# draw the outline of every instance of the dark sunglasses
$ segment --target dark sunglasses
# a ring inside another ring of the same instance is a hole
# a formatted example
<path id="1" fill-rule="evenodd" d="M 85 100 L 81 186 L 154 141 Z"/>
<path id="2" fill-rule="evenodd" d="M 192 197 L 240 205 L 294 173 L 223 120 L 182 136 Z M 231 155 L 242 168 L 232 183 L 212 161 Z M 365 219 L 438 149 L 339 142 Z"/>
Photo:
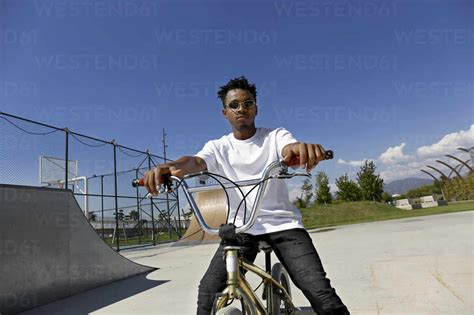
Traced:
<path id="1" fill-rule="evenodd" d="M 233 110 L 237 110 L 240 106 L 241 103 L 243 107 L 245 109 L 250 109 L 254 107 L 255 107 L 256 103 L 254 100 L 246 100 L 242 102 L 240 102 L 235 100 L 233 101 L 232 101 L 226 106 Z"/>

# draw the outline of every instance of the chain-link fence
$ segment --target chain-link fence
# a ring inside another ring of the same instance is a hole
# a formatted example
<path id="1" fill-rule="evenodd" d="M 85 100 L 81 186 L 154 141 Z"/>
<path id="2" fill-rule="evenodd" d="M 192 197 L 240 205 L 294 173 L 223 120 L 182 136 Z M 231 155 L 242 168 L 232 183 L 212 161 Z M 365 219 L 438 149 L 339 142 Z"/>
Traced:
<path id="1" fill-rule="evenodd" d="M 126 246 L 138 246 L 179 239 L 188 224 L 182 217 L 178 194 L 171 193 L 152 200 L 145 198 L 146 190 L 132 187 L 131 183 L 133 179 L 143 176 L 146 170 L 166 161 L 166 157 L 159 156 L 147 151 L 143 151 L 121 145 L 114 140 L 108 141 L 77 133 L 67 128 L 61 128 L 5 113 L 0 112 L 0 183 L 33 186 L 46 186 L 57 188 L 71 189 L 88 220 L 98 233 L 109 245 L 118 250 Z"/>

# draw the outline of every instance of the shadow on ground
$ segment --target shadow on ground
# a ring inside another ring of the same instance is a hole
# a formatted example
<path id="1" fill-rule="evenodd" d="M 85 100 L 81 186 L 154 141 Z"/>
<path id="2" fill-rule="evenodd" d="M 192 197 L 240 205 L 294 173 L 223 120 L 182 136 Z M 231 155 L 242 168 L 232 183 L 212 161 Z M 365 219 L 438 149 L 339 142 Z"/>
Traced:
<path id="1" fill-rule="evenodd" d="M 69 315 L 88 314 L 110 305 L 168 282 L 170 280 L 159 281 L 146 279 L 146 273 L 115 282 L 111 284 L 87 291 L 78 294 L 25 312 L 20 314 L 30 315 L 39 314 L 67 314 Z"/>

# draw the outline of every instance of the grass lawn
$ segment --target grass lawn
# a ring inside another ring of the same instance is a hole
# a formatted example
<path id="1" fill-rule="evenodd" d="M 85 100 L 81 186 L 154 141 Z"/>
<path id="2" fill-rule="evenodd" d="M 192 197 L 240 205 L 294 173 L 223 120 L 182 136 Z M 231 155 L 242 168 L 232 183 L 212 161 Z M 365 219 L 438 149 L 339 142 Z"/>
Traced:
<path id="1" fill-rule="evenodd" d="M 309 208 L 300 209 L 303 216 L 303 222 L 305 227 L 309 229 L 351 224 L 358 223 L 379 221 L 405 218 L 438 214 L 474 210 L 474 201 L 453 202 L 445 206 L 412 210 L 403 210 L 382 203 L 363 201 L 357 202 L 337 203 L 326 205 L 314 205 Z M 156 242 L 175 241 L 179 239 L 178 235 L 173 231 L 171 239 L 167 231 L 156 234 Z M 120 246 L 135 245 L 139 244 L 138 236 L 129 237 L 127 242 L 122 236 L 120 240 Z M 151 234 L 141 237 L 141 244 L 152 244 Z M 113 246 L 116 244 L 111 244 L 112 238 L 105 240 L 109 245 Z M 184 234 L 185 230 L 180 231 Z"/>
<path id="2" fill-rule="evenodd" d="M 381 203 L 364 201 L 357 202 L 337 203 L 326 205 L 314 205 L 309 208 L 300 209 L 303 216 L 303 223 L 306 228 L 317 228 L 366 222 L 397 219 L 412 217 L 455 212 L 474 210 L 474 201 L 456 202 L 450 203 L 446 206 L 441 206 L 430 208 L 411 210 L 402 210 L 395 207 Z"/>

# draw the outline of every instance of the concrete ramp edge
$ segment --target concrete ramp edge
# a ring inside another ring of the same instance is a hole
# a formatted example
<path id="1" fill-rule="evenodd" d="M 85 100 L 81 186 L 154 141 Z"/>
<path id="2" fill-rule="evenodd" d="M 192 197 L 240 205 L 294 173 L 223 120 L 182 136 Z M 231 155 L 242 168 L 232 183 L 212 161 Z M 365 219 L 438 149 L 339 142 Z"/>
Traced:
<path id="1" fill-rule="evenodd" d="M 0 314 L 17 313 L 132 276 L 153 271 L 155 268 L 134 263 L 113 250 L 101 239 L 86 219 L 71 191 L 67 190 L 0 184 Z"/>

